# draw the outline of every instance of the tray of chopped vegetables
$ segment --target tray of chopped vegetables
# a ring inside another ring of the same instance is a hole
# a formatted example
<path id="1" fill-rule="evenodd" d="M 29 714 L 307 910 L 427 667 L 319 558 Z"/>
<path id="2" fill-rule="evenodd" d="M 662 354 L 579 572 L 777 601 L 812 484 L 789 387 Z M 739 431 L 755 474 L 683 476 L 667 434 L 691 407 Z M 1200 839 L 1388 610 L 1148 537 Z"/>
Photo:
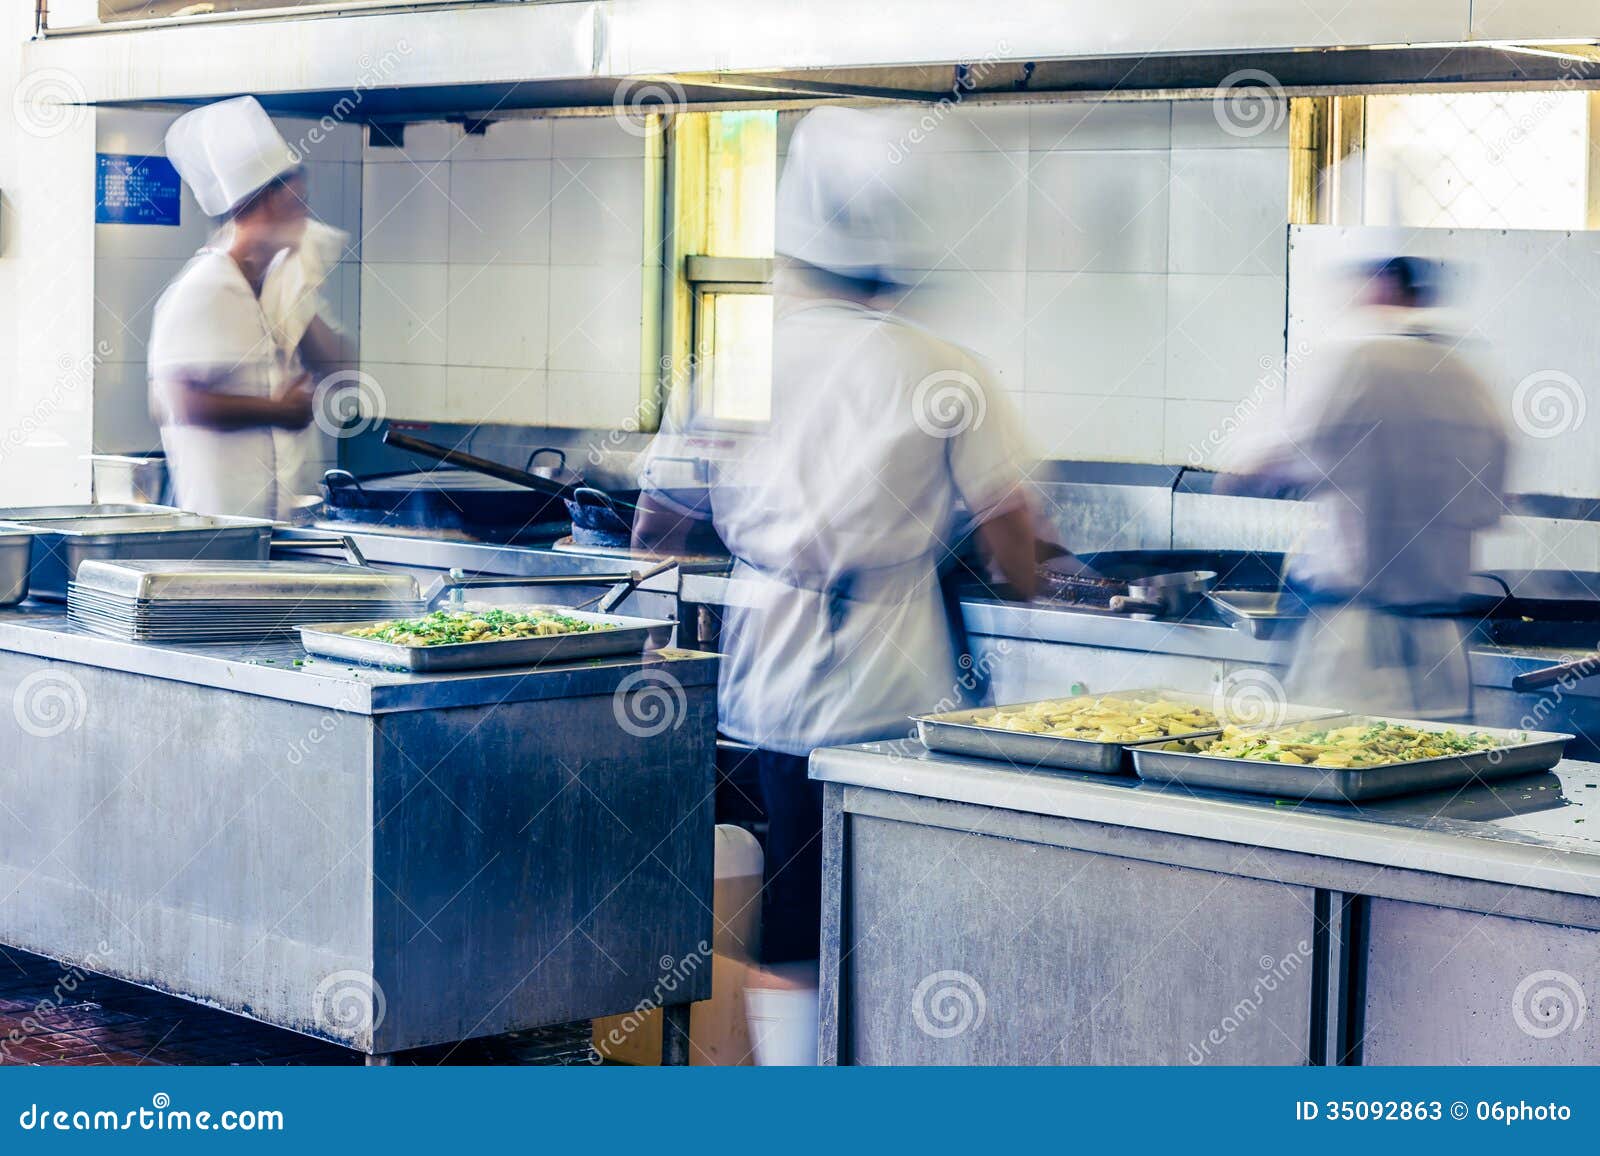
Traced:
<path id="1" fill-rule="evenodd" d="M 423 672 L 559 662 L 643 651 L 652 633 L 658 631 L 663 645 L 672 622 L 587 612 L 552 606 L 468 606 L 449 606 L 414 618 L 312 624 L 300 626 L 301 643 L 308 653 L 366 664 Z"/>
<path id="2" fill-rule="evenodd" d="M 1006 761 L 1026 769 L 1049 768 L 1114 773 L 1124 770 L 1127 750 L 1132 744 L 1220 733 L 1228 719 L 1219 718 L 1217 696 L 1167 689 L 1141 689 L 914 716 L 921 740 L 928 749 Z M 1288 708 L 1292 711 L 1308 711 L 1313 708 Z M 1288 717 L 1308 717 L 1303 712 Z"/>
<path id="3" fill-rule="evenodd" d="M 1220 734 L 1182 739 L 1135 748 L 1132 758 L 1141 779 L 1191 786 L 1270 794 L 1293 800 L 1313 799 L 1352 802 L 1414 792 L 1442 789 L 1549 769 L 1561 760 L 1570 734 L 1464 726 L 1348 713 L 1332 718 L 1271 728 L 1225 728 Z"/>

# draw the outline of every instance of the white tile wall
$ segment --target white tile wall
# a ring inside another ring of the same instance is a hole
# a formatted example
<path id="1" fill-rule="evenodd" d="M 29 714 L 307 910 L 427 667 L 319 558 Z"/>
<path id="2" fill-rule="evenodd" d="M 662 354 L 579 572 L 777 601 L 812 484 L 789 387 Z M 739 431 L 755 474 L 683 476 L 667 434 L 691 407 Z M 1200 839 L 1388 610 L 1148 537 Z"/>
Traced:
<path id="1" fill-rule="evenodd" d="M 1196 456 L 1210 463 L 1249 414 L 1240 408 L 1281 365 L 1285 349 L 1288 127 L 1279 120 L 1256 131 L 1226 131 L 1210 101 L 1010 105 L 950 110 L 905 159 L 919 186 L 935 189 L 929 275 L 901 311 L 988 358 L 1022 410 L 1037 448 L 1047 457 L 1186 463 Z M 780 140 L 796 119 L 787 113 L 780 118 Z"/>
<path id="2" fill-rule="evenodd" d="M 1166 324 L 1166 278 L 1158 274 L 1092 273 L 1033 273 L 1028 275 L 1027 386 L 1030 392 L 1103 396 L 1162 397 L 1166 392 L 1163 349 Z"/>
<path id="3" fill-rule="evenodd" d="M 505 121 L 472 135 L 453 125 L 409 125 L 402 150 L 366 145 L 363 196 L 364 217 L 377 225 L 364 243 L 370 261 L 361 298 L 361 350 L 364 367 L 394 374 L 399 386 L 388 399 L 391 416 L 429 420 L 521 424 L 619 426 L 628 423 L 638 406 L 646 276 L 659 277 L 659 254 L 645 252 L 646 142 L 610 117 Z"/>
<path id="4" fill-rule="evenodd" d="M 1164 272 L 1167 266 L 1170 173 L 1167 153 L 1133 150 L 1117 152 L 1066 151 L 1033 154 L 1028 204 L 1029 267 L 1037 269 L 1090 270 L 1109 272 Z"/>

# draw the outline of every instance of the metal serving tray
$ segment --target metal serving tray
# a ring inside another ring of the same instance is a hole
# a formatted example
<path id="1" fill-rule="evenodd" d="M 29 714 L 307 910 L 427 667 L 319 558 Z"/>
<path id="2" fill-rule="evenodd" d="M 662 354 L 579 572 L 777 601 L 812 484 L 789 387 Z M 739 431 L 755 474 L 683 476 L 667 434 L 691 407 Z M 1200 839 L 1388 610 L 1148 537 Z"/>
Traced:
<path id="1" fill-rule="evenodd" d="M 1053 768 L 1104 773 L 1119 773 L 1125 769 L 1127 743 L 1104 742 L 1007 731 L 976 724 L 973 719 L 998 708 L 992 706 L 911 717 L 917 724 L 920 739 L 927 749 L 1003 761 L 1027 768 Z M 1161 699 L 1211 708 L 1214 696 L 1166 689 L 1138 689 L 1079 696 L 1086 699 Z M 1023 703 L 1000 704 L 999 710 L 1059 699 L 1041 699 Z M 1220 727 L 1191 732 L 1195 736 L 1220 733 Z"/>
<path id="2" fill-rule="evenodd" d="M 1127 754 L 1137 743 L 1112 743 L 1006 731 L 975 724 L 972 719 L 997 707 L 982 707 L 933 715 L 913 716 L 922 742 L 928 749 L 1004 761 L 1027 768 L 1052 768 L 1117 774 L 1133 768 Z M 1076 696 L 1095 699 L 1114 698 L 1161 699 L 1200 706 L 1216 711 L 1216 694 L 1181 691 L 1168 688 L 1147 688 Z M 1290 704 L 1283 707 L 1284 722 L 1299 722 L 1334 716 L 1341 712 L 1330 708 Z M 1220 734 L 1221 725 L 1187 734 L 1149 741 L 1164 742 Z M 998 704 L 1002 709 L 1033 704 L 1025 703 Z M 1031 701 L 1060 701 L 1052 698 Z"/>
<path id="3" fill-rule="evenodd" d="M 1503 738 L 1507 745 L 1484 751 L 1356 769 L 1299 766 L 1170 750 L 1176 738 L 1134 748 L 1131 756 L 1138 775 L 1148 781 L 1276 796 L 1296 800 L 1310 799 L 1353 803 L 1389 796 L 1456 787 L 1476 780 L 1482 782 L 1550 769 L 1560 761 L 1571 734 L 1514 730 L 1483 726 L 1462 726 L 1369 715 L 1348 715 L 1326 721 L 1344 724 L 1370 720 L 1409 726 L 1429 731 L 1486 733 Z M 1283 727 L 1262 730 L 1268 734 Z"/>
<path id="4" fill-rule="evenodd" d="M 1309 615 L 1309 607 L 1296 595 L 1287 591 L 1226 590 L 1209 592 L 1207 598 L 1220 617 L 1238 630 L 1258 639 L 1278 638 L 1294 632 Z"/>
<path id="5" fill-rule="evenodd" d="M 340 563 L 285 561 L 196 560 L 189 561 L 129 559 L 112 561 L 88 560 L 79 569 L 74 584 L 76 591 L 119 599 L 135 599 L 142 602 L 204 606 L 224 602 L 230 606 L 338 599 L 351 601 L 366 598 L 402 601 L 421 599 L 415 576 Z"/>
<path id="6" fill-rule="evenodd" d="M 475 606 L 470 604 L 446 609 L 498 609 L 518 613 L 555 610 L 575 618 L 614 625 L 617 629 L 561 635 L 548 635 L 524 639 L 425 646 L 407 646 L 348 635 L 349 631 L 383 619 L 312 624 L 300 626 L 302 646 L 309 653 L 370 665 L 401 668 L 419 673 L 572 661 L 619 654 L 641 653 L 647 646 L 652 631 L 669 631 L 674 624 L 668 621 L 586 612 L 542 605 Z"/>
<path id="7" fill-rule="evenodd" d="M 196 558 L 265 559 L 269 553 L 272 523 L 268 520 L 177 513 L 34 520 L 10 525 L 37 531 L 32 550 L 30 584 L 35 597 L 64 600 L 67 586 L 86 560 L 133 558 L 183 560 Z"/>
<path id="8" fill-rule="evenodd" d="M 112 516 L 146 516 L 179 514 L 184 512 L 176 507 L 128 502 L 0 508 L 0 522 L 30 523 L 43 520 L 94 519 Z"/>

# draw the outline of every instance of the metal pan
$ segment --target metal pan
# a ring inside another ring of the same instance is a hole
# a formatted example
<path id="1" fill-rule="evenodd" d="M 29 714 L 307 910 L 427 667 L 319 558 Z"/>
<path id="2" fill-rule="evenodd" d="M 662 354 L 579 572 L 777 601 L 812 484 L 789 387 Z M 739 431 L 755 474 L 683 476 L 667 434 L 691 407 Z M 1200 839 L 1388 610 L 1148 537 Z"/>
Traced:
<path id="1" fill-rule="evenodd" d="M 574 618 L 613 625 L 615 629 L 583 633 L 544 636 L 522 639 L 427 646 L 409 646 L 350 636 L 349 630 L 372 625 L 374 620 L 309 624 L 300 627 L 302 645 L 308 653 L 343 659 L 360 664 L 399 668 L 419 673 L 564 662 L 614 655 L 640 653 L 648 646 L 652 632 L 661 631 L 664 639 L 674 624 L 668 621 L 559 609 Z M 545 606 L 500 606 L 502 610 L 524 613 L 551 609 Z"/>
<path id="2" fill-rule="evenodd" d="M 1207 599 L 1220 617 L 1238 630 L 1258 639 L 1275 639 L 1294 633 L 1309 614 L 1309 608 L 1296 594 L 1286 591 L 1218 590 L 1207 593 Z"/>
<path id="3" fill-rule="evenodd" d="M 0 530 L 0 606 L 11 606 L 22 602 L 29 594 L 29 585 L 33 532 L 19 527 Z"/>
<path id="4" fill-rule="evenodd" d="M 159 559 L 182 560 L 205 558 L 264 560 L 269 554 L 272 522 L 258 519 L 180 513 L 43 520 L 15 524 L 36 531 L 31 558 L 30 585 L 34 597 L 64 601 L 68 583 L 74 580 L 82 562 L 100 559 Z"/>
<path id="5" fill-rule="evenodd" d="M 1141 780 L 1274 796 L 1295 800 L 1319 800 L 1354 803 L 1388 796 L 1449 788 L 1550 769 L 1560 761 L 1571 734 L 1459 726 L 1377 716 L 1350 715 L 1350 721 L 1369 719 L 1442 732 L 1477 732 L 1500 736 L 1507 744 L 1490 750 L 1365 768 L 1322 768 L 1207 755 L 1202 751 L 1173 750 L 1175 739 L 1133 748 L 1132 759 Z M 1204 735 L 1197 744 L 1204 747 Z"/>
<path id="6" fill-rule="evenodd" d="M 1011 732 L 973 723 L 974 718 L 997 708 L 984 707 L 914 717 L 921 741 L 928 749 L 1008 762 L 1023 769 L 1050 768 L 1112 774 L 1125 770 L 1127 744 Z M 1101 699 L 1161 699 L 1211 708 L 1214 696 L 1166 689 L 1140 689 L 1082 697 Z M 1221 726 L 1163 740 L 1220 734 Z M 1028 705 L 1032 703 L 1004 704 L 1006 708 Z"/>

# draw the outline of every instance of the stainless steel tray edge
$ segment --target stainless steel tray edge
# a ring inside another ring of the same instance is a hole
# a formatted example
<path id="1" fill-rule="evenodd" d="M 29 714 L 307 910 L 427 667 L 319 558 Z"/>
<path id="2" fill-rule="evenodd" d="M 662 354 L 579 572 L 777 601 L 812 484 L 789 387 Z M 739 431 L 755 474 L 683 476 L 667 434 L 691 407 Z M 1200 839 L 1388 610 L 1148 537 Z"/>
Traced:
<path id="1" fill-rule="evenodd" d="M 1127 763 L 1128 743 L 1110 743 L 1007 731 L 971 723 L 974 716 L 997 708 L 989 706 L 910 717 L 917 725 L 920 740 L 928 749 L 1003 761 L 1029 769 L 1042 767 L 1112 774 L 1132 769 Z M 1077 696 L 1087 698 L 1130 697 L 1159 697 L 1210 707 L 1213 695 L 1162 688 L 1137 688 Z M 1219 734 L 1220 727 L 1164 737 L 1163 742 Z M 1048 699 L 998 705 L 1005 707 L 1025 706 Z"/>
<path id="2" fill-rule="evenodd" d="M 643 652 L 653 631 L 670 629 L 675 625 L 670 621 L 601 614 L 557 608 L 566 614 L 591 621 L 613 623 L 617 629 L 576 634 L 548 635 L 525 639 L 466 643 L 429 647 L 411 647 L 369 639 L 351 637 L 346 631 L 371 624 L 376 620 L 307 624 L 299 627 L 303 647 L 308 653 L 350 661 L 358 664 L 396 668 L 423 673 L 560 662 Z M 550 607 L 502 606 L 505 610 L 526 612 Z"/>
<path id="3" fill-rule="evenodd" d="M 1559 763 L 1573 734 L 1527 731 L 1487 726 L 1442 726 L 1447 729 L 1525 738 L 1523 742 L 1488 750 L 1368 768 L 1318 768 L 1159 749 L 1178 738 L 1159 740 L 1132 748 L 1131 756 L 1136 773 L 1145 781 L 1309 800 L 1353 803 L 1397 795 L 1458 786 L 1476 779 L 1485 782 L 1549 769 Z M 1433 728 L 1440 725 L 1388 717 L 1386 721 Z"/>
<path id="4" fill-rule="evenodd" d="M 989 706 L 912 717 L 923 745 L 932 750 L 1003 760 L 1018 765 L 1111 773 L 1133 770 L 1127 751 L 1150 742 L 1166 743 L 1221 734 L 1221 726 L 1156 739 L 1114 743 L 1003 731 L 969 722 L 974 715 L 997 708 Z M 1158 697 L 1213 708 L 1216 694 L 1163 688 L 1137 688 L 1082 695 L 1086 698 L 1131 697 Z M 1303 704 L 1288 704 L 1290 716 L 1275 725 L 1287 725 L 1333 717 L 1345 712 Z M 1005 707 L 1026 706 L 1045 699 L 999 705 Z"/>

